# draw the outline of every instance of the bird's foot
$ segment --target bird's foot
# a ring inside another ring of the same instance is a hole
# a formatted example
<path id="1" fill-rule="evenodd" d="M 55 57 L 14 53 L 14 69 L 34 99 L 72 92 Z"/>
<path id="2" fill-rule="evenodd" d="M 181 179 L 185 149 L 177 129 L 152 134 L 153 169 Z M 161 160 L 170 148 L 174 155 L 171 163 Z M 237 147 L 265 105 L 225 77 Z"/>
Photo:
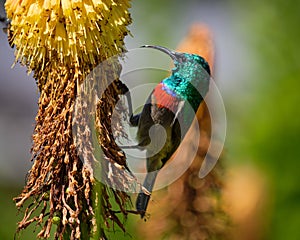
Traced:
<path id="1" fill-rule="evenodd" d="M 118 80 L 117 82 L 116 80 L 116 85 L 118 89 L 120 92 L 120 94 L 125 95 L 128 91 L 129 93 L 129 90 L 126 84 L 125 85 L 122 81 Z"/>

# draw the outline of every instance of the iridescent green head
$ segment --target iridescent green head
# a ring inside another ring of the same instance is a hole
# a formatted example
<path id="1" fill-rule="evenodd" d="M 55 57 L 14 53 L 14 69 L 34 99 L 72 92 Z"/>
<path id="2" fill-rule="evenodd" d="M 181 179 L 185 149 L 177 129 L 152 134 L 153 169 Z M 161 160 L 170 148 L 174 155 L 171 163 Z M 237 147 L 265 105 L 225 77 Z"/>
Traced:
<path id="1" fill-rule="evenodd" d="M 191 103 L 195 111 L 207 93 L 209 88 L 210 76 L 210 69 L 208 64 L 205 59 L 198 55 L 194 54 L 182 53 L 176 52 L 160 46 L 145 45 L 144 47 L 156 49 L 165 53 L 170 56 L 173 60 L 175 66 L 172 70 L 172 75 L 162 81 L 168 88 L 176 93 L 177 97 L 186 100 Z"/>
<path id="2" fill-rule="evenodd" d="M 189 68 L 190 66 L 190 64 L 200 65 L 209 75 L 211 74 L 209 65 L 204 58 L 196 54 L 193 54 L 176 52 L 161 46 L 145 45 L 141 47 L 150 48 L 151 48 L 159 50 L 165 53 L 170 56 L 173 60 L 174 61 L 175 69 L 178 68 L 182 68 L 184 65 L 186 68 L 186 63 L 188 63 Z"/>

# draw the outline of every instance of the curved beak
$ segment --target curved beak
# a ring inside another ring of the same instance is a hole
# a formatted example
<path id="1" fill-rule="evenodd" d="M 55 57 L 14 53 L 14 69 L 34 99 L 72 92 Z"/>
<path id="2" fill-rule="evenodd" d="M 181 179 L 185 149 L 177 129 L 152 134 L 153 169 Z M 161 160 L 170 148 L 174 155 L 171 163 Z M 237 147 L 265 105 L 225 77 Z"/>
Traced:
<path id="1" fill-rule="evenodd" d="M 140 47 L 143 48 L 151 48 L 156 49 L 165 53 L 171 57 L 174 61 L 177 60 L 178 60 L 178 59 L 175 52 L 166 48 L 161 46 L 148 45 L 144 45 Z"/>

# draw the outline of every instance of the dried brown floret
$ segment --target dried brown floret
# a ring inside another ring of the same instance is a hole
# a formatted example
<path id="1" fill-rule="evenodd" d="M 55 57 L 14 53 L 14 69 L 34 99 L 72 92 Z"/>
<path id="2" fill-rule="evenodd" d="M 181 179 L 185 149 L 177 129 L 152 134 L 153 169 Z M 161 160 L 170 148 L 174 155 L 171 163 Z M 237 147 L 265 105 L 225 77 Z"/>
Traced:
<path id="1" fill-rule="evenodd" d="M 108 196 L 108 191 L 112 191 L 122 213 L 126 216 L 126 206 L 129 202 L 129 196 L 122 192 L 109 189 L 107 185 L 101 185 L 94 176 L 93 169 L 93 164 L 100 159 L 94 159 L 94 150 L 92 145 L 86 144 L 81 150 L 84 155 L 81 160 L 73 135 L 75 121 L 82 134 L 85 143 L 92 138 L 92 133 L 97 128 L 99 132 L 99 142 L 106 156 L 103 160 L 102 167 L 114 163 L 124 167 L 118 174 L 126 168 L 126 159 L 124 155 L 110 137 L 111 131 L 107 118 L 110 114 L 118 94 L 117 89 L 113 88 L 102 96 L 102 105 L 98 110 L 100 118 L 93 129 L 84 117 L 87 110 L 87 102 L 82 101 L 82 106 L 75 105 L 80 86 L 91 70 L 103 61 L 115 55 L 125 51 L 123 39 L 128 33 L 127 26 L 131 20 L 128 10 L 130 6 L 128 1 L 95 0 L 69 1 L 39 1 L 29 0 L 25 1 L 10 0 L 6 2 L 6 11 L 11 22 L 9 29 L 12 34 L 9 41 L 16 46 L 16 60 L 27 66 L 29 72 L 33 71 L 40 92 L 39 105 L 33 137 L 32 156 L 33 165 L 27 176 L 27 182 L 22 193 L 14 199 L 18 208 L 24 207 L 25 202 L 30 202 L 24 213 L 24 217 L 18 224 L 18 231 L 35 222 L 42 227 L 37 237 L 44 238 L 49 238 L 51 228 L 56 225 L 55 239 L 62 239 L 67 234 L 70 239 L 79 239 L 92 233 L 98 232 L 98 236 L 105 239 L 104 231 L 97 220 L 95 210 L 99 203 L 102 207 L 99 217 L 106 222 L 113 221 L 124 230 L 124 226 L 117 215 L 112 212 L 111 199 L 103 196 Z M 97 202 L 97 198 L 92 194 L 102 196 L 103 202 Z M 106 81 L 105 76 L 100 76 L 101 81 Z M 77 119 L 72 118 L 76 111 Z M 95 194 L 95 190 L 101 190 Z"/>

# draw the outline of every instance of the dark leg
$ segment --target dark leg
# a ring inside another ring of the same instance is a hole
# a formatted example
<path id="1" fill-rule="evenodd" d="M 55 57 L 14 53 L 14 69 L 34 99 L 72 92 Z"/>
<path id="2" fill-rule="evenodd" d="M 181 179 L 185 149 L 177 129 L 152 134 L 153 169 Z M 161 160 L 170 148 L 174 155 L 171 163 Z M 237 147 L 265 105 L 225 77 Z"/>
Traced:
<path id="1" fill-rule="evenodd" d="M 129 121 L 131 125 L 132 126 L 136 127 L 138 124 L 140 118 L 140 114 L 134 115 L 133 116 L 132 103 L 131 96 L 130 92 L 128 88 L 124 83 L 119 80 L 119 81 L 116 82 L 116 84 L 122 95 L 126 95 L 125 96 L 127 99 L 129 111 Z"/>
<path id="2" fill-rule="evenodd" d="M 137 127 L 135 126 L 138 126 L 139 121 L 140 117 L 141 114 L 137 114 L 135 115 L 131 115 L 130 117 L 130 121 L 129 119 L 131 126 Z"/>

